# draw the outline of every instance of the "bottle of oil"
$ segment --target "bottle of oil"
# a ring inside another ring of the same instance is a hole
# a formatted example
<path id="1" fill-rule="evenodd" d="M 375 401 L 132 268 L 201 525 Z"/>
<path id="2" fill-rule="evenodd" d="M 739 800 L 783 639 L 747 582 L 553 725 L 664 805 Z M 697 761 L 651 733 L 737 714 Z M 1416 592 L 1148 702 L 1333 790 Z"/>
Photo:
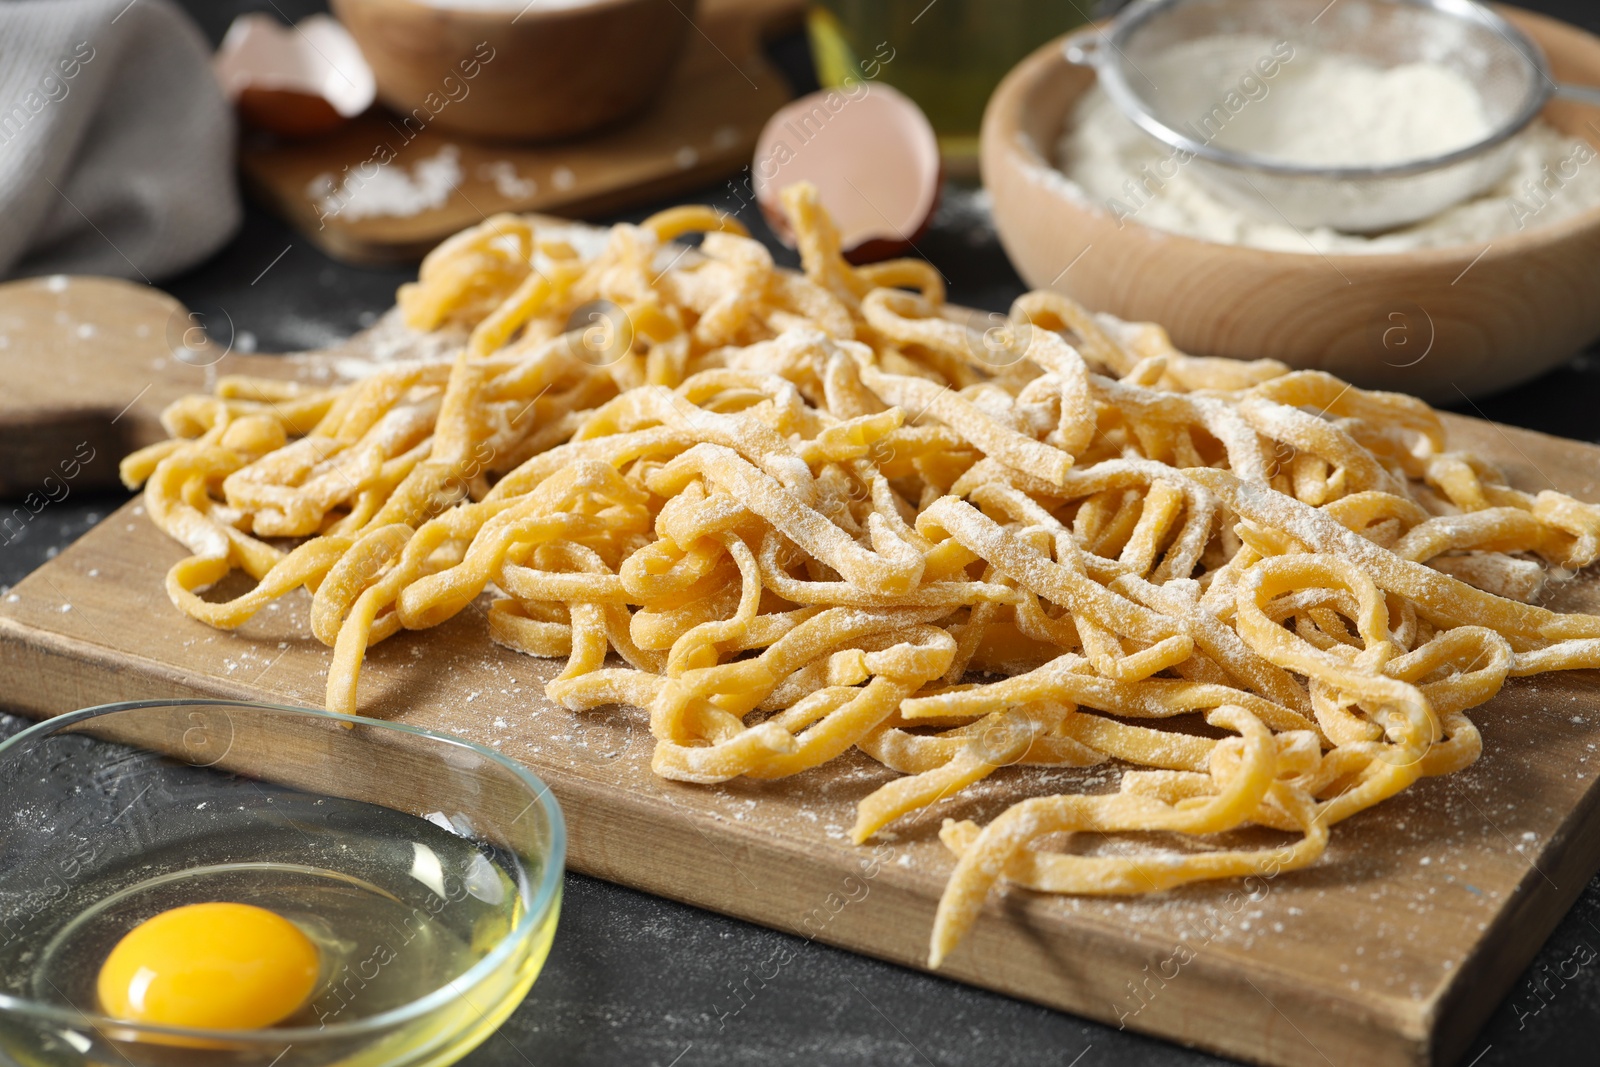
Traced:
<path id="1" fill-rule="evenodd" d="M 822 0 L 809 11 L 808 30 L 819 79 L 824 86 L 839 86 L 848 79 L 880 79 L 906 93 L 924 109 L 939 136 L 947 172 L 956 177 L 975 175 L 979 126 L 988 97 L 1005 74 L 1034 48 L 1085 23 L 1096 0 Z"/>

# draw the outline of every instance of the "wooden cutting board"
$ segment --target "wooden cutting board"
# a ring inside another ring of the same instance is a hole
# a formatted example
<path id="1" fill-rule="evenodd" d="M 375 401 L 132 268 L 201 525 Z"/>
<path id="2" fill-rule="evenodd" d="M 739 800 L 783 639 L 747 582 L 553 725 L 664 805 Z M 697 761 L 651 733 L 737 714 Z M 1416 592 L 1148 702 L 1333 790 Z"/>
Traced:
<path id="1" fill-rule="evenodd" d="M 376 326 L 330 352 L 283 357 L 232 352 L 209 341 L 204 320 L 167 295 L 146 285 L 106 278 L 54 276 L 0 283 L 0 504 L 8 498 L 60 499 L 60 483 L 72 492 L 118 485 L 117 461 L 131 450 L 166 438 L 158 417 L 168 403 L 186 394 L 209 390 L 219 374 L 324 379 L 333 376 L 339 358 L 376 358 L 399 347 L 413 351 L 418 339 L 404 331 L 393 311 Z M 4 521 L 11 513 L 0 513 L 0 544 L 6 540 Z"/>
<path id="2" fill-rule="evenodd" d="M 1253 900 L 1238 882 L 1193 886 L 1154 897 L 1116 901 L 1004 893 L 941 972 L 948 977 L 1262 1064 L 1315 1066 L 1454 1063 L 1600 863 L 1600 687 L 1592 672 L 1514 680 L 1474 717 L 1484 735 L 1484 758 L 1459 775 L 1427 781 L 1336 828 L 1327 858 L 1315 868 L 1259 884 Z M 361 679 L 364 712 L 471 738 L 523 761 L 549 782 L 570 819 L 573 869 L 912 967 L 922 967 L 934 908 L 952 861 L 935 837 L 942 817 L 990 818 L 1026 790 L 1110 787 L 1115 772 L 1012 769 L 902 825 L 880 844 L 856 849 L 847 839 L 854 804 L 889 776 L 869 759 L 847 757 L 789 781 L 701 787 L 663 781 L 649 773 L 650 737 L 642 711 L 572 713 L 541 696 L 557 666 L 491 645 L 480 604 L 433 631 L 401 634 L 372 649 Z M 320 706 L 329 651 L 307 635 L 307 598 L 294 595 L 235 632 L 218 632 L 180 615 L 163 596 L 163 573 L 184 551 L 156 530 L 135 500 L 0 598 L 0 669 L 6 704 L 37 717 L 108 701 L 201 696 Z M 88 325 L 106 362 L 84 384 L 109 398 L 102 421 L 148 385 L 132 412 L 221 372 L 332 374 L 340 359 L 384 349 L 367 336 L 349 350 L 276 363 L 228 354 L 209 371 L 156 360 L 148 341 L 165 330 L 175 305 L 151 290 L 108 281 L 78 280 L 53 290 L 43 281 L 0 285 L 1 367 L 9 382 L 22 371 L 16 352 L 55 352 L 54 373 L 75 375 L 87 351 L 74 338 Z M 1600 448 L 1449 416 L 1454 441 L 1499 460 L 1518 484 L 1600 500 Z M 1600 583 L 1590 574 L 1559 586 L 1552 607 L 1600 611 Z M 373 772 L 349 787 L 402 806 L 414 782 Z M 755 992 L 783 970 L 783 957 L 753 961 L 728 981 Z M 714 1011 L 737 1011 L 734 996 Z"/>
<path id="3" fill-rule="evenodd" d="M 575 217 L 609 214 L 734 176 L 751 161 L 758 135 L 770 115 L 791 98 L 787 82 L 762 54 L 762 40 L 800 21 L 805 0 L 701 0 L 685 52 L 659 96 L 642 114 L 598 135 L 546 145 L 484 142 L 431 127 L 410 134 L 381 105 L 323 138 L 297 142 L 245 143 L 240 155 L 242 174 L 250 190 L 326 253 L 349 262 L 371 264 L 415 261 L 441 239 L 501 211 L 547 211 Z M 415 176 L 418 163 L 452 154 L 459 181 L 441 205 L 410 215 L 358 216 L 358 210 L 337 210 L 339 198 L 327 199 L 325 177 L 335 182 L 390 153 L 394 159 L 384 167 Z M 747 185 L 738 184 L 742 196 L 751 196 Z"/>

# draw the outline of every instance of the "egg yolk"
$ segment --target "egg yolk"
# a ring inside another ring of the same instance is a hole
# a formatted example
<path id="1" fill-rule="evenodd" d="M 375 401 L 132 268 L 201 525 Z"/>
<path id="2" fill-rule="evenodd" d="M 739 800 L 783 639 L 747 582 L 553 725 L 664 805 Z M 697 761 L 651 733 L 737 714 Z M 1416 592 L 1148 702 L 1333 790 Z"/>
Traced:
<path id="1" fill-rule="evenodd" d="M 127 933 L 110 952 L 99 973 L 97 987 L 102 1010 L 116 1019 L 160 1025 L 208 1029 L 252 1029 L 270 1026 L 293 1014 L 310 997 L 319 976 L 319 950 L 298 926 L 271 911 L 244 903 L 210 902 L 178 907 L 154 916 Z"/>

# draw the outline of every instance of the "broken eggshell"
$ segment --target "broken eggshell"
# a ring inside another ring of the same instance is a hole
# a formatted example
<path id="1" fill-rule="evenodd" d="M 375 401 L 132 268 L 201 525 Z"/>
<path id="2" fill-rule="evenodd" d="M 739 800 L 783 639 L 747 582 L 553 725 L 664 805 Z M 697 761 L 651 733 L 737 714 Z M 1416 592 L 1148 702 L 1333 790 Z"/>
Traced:
<path id="1" fill-rule="evenodd" d="M 376 91 L 373 73 L 352 37 L 337 21 L 325 15 L 314 15 L 289 28 L 265 13 L 242 14 L 233 21 L 213 60 L 214 74 L 247 123 L 286 136 L 308 136 L 328 132 L 372 106 Z"/>
<path id="2" fill-rule="evenodd" d="M 852 262 L 863 263 L 901 254 L 913 246 L 932 218 L 941 190 L 941 161 L 936 135 L 922 110 L 904 94 L 886 85 L 859 81 L 850 86 L 813 93 L 791 102 L 771 116 L 758 141 L 752 168 L 754 191 L 765 216 L 782 241 L 791 246 L 795 243 L 778 199 L 781 189 L 798 181 L 811 181 L 839 229 L 844 252 Z"/>

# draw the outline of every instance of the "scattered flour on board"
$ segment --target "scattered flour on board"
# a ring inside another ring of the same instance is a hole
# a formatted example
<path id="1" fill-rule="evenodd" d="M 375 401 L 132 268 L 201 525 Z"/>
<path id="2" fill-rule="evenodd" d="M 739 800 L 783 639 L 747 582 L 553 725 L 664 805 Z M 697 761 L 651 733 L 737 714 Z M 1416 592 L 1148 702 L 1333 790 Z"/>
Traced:
<path id="1" fill-rule="evenodd" d="M 477 174 L 480 179 L 491 181 L 499 195 L 511 199 L 523 199 L 535 195 L 538 190 L 538 182 L 534 179 L 520 176 L 515 164 L 508 160 L 499 160 L 480 164 L 477 168 Z"/>
<path id="2" fill-rule="evenodd" d="M 409 167 L 394 163 L 377 166 L 370 175 L 347 172 L 341 180 L 331 172 L 320 173 L 308 184 L 307 191 L 322 218 L 338 217 L 348 222 L 370 217 L 410 217 L 442 206 L 461 182 L 460 149 L 448 143 L 432 156 L 422 158 Z"/>

